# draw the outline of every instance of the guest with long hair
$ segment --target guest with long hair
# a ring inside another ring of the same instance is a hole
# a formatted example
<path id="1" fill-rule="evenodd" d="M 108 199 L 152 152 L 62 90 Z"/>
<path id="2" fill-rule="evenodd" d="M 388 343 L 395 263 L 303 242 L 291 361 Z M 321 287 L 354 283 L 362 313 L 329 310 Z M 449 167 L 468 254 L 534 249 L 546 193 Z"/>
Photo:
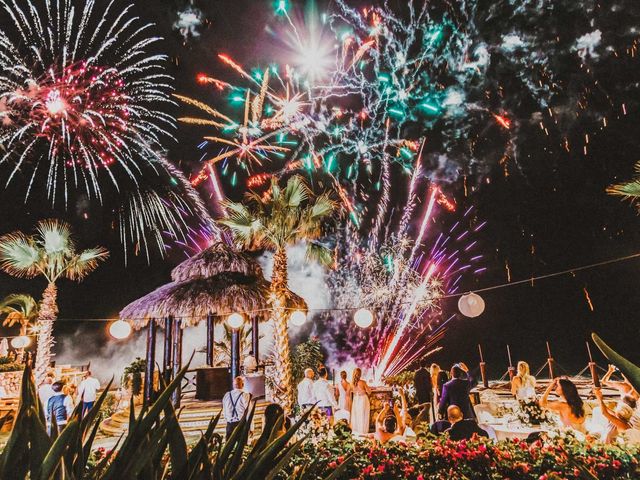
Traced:
<path id="1" fill-rule="evenodd" d="M 563 378 L 555 378 L 549 385 L 545 391 L 540 401 L 540 407 L 546 408 L 559 414 L 562 424 L 566 427 L 571 428 L 582 433 L 586 433 L 585 424 L 586 415 L 583 402 L 574 383 L 567 379 Z M 548 398 L 552 390 L 555 390 L 555 394 L 559 397 L 559 401 L 549 401 Z"/>
<path id="2" fill-rule="evenodd" d="M 370 412 L 370 402 L 369 397 L 371 390 L 366 381 L 362 379 L 362 372 L 360 368 L 355 368 L 353 372 L 352 381 L 352 385 L 353 397 L 351 409 L 351 426 L 353 433 L 358 434 L 365 435 L 369 433 Z"/>
<path id="3" fill-rule="evenodd" d="M 517 365 L 517 373 L 514 377 L 511 383 L 511 391 L 517 400 L 530 400 L 535 399 L 536 395 L 535 389 L 536 383 L 535 377 L 530 374 L 530 369 L 528 363 L 520 360 Z"/>

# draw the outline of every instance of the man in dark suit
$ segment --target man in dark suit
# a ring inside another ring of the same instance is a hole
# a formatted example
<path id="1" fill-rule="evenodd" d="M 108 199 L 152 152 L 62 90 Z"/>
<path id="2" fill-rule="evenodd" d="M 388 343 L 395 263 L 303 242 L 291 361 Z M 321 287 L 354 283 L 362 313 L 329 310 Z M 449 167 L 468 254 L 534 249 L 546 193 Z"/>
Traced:
<path id="1" fill-rule="evenodd" d="M 448 406 L 456 405 L 461 409 L 464 419 L 474 419 L 475 415 L 469 395 L 471 390 L 475 385 L 475 380 L 468 374 L 468 369 L 464 363 L 453 365 L 451 372 L 452 380 L 444 384 L 439 404 L 438 414 L 444 418 Z"/>
<path id="2" fill-rule="evenodd" d="M 432 385 L 430 372 L 427 368 L 428 363 L 426 359 L 422 359 L 420 362 L 420 368 L 414 373 L 414 384 L 416 392 L 416 399 L 419 405 L 431 402 L 432 392 Z"/>
<path id="3" fill-rule="evenodd" d="M 455 405 L 448 406 L 447 413 L 448 419 L 452 426 L 447 431 L 451 440 L 459 441 L 465 439 L 467 440 L 472 438 L 474 434 L 480 437 L 489 437 L 486 431 L 480 428 L 474 419 L 464 419 L 461 409 Z"/>

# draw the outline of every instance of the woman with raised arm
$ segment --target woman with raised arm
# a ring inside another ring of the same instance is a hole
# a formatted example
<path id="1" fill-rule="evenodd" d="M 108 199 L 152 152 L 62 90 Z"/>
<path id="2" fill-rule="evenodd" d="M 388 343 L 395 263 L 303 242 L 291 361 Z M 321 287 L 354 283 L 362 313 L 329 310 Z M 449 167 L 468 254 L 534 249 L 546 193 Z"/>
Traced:
<path id="1" fill-rule="evenodd" d="M 585 424 L 585 420 L 586 416 L 584 408 L 584 403 L 580 396 L 574 383 L 567 379 L 557 379 L 552 380 L 546 389 L 540 401 L 540 407 L 554 411 L 559 414 L 561 421 L 564 426 L 575 430 L 582 433 L 586 433 Z M 552 390 L 555 390 L 556 395 L 560 398 L 558 401 L 549 401 L 548 397 Z"/>

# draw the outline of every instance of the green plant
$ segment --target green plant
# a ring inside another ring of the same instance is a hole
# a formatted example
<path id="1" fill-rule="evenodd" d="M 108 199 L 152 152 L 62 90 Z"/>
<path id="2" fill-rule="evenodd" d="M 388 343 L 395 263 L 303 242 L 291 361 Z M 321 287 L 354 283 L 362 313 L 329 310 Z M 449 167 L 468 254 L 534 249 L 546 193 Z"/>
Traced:
<path id="1" fill-rule="evenodd" d="M 304 370 L 311 367 L 314 371 L 324 362 L 324 355 L 322 351 L 321 343 L 317 338 L 313 337 L 308 340 L 297 345 L 290 354 L 292 368 L 293 380 L 296 384 L 304 378 Z"/>
<path id="2" fill-rule="evenodd" d="M 384 378 L 384 383 L 390 386 L 399 386 L 404 387 L 413 383 L 414 377 L 414 372 L 410 371 L 404 371 L 398 374 Z"/>
<path id="3" fill-rule="evenodd" d="M 5 372 L 20 371 L 24 369 L 24 364 L 16 362 L 15 360 L 10 357 L 0 357 L 0 372 Z"/>
<path id="4" fill-rule="evenodd" d="M 51 349 L 54 343 L 53 336 L 53 323 L 58 315 L 56 282 L 62 278 L 79 281 L 96 269 L 99 263 L 108 257 L 108 251 L 101 247 L 78 251 L 72 235 L 70 225 L 65 222 L 53 219 L 39 221 L 36 226 L 36 235 L 28 236 L 19 231 L 0 236 L 0 268 L 10 275 L 29 278 L 43 276 L 48 282 L 39 307 L 37 328 L 38 334 L 35 371 L 38 382 L 43 379 L 52 357 Z"/>
<path id="5" fill-rule="evenodd" d="M 288 330 L 287 300 L 289 295 L 288 282 L 287 248 L 300 242 L 307 242 L 307 257 L 316 259 L 326 264 L 333 264 L 333 252 L 315 241 L 322 235 L 324 222 L 332 215 L 335 205 L 327 193 L 314 198 L 310 189 L 302 177 L 297 175 L 289 178 L 284 189 L 279 186 L 277 180 L 273 179 L 270 190 L 264 194 L 252 192 L 247 195 L 245 203 L 225 202 L 227 215 L 220 223 L 228 227 L 233 234 L 237 242 L 250 249 L 265 249 L 274 252 L 271 285 L 272 317 L 274 324 L 274 364 L 274 382 L 277 386 L 276 397 L 288 412 L 293 404 L 293 382 L 294 378 L 290 361 L 290 350 Z"/>
<path id="6" fill-rule="evenodd" d="M 27 367 L 23 375 L 21 401 L 12 432 L 0 457 L 0 479 L 23 480 L 160 480 L 258 480 L 271 479 L 287 465 L 302 446 L 304 439 L 293 440 L 297 432 L 308 417 L 310 410 L 282 436 L 278 436 L 281 424 L 274 426 L 268 442 L 260 447 L 246 448 L 248 437 L 256 405 L 249 408 L 233 434 L 225 442 L 215 431 L 220 414 L 211 420 L 206 430 L 194 446 L 189 450 L 171 402 L 171 396 L 189 368 L 188 363 L 168 385 L 163 385 L 156 401 L 152 405 L 144 404 L 137 418 L 131 405 L 128 432 L 111 451 L 94 449 L 93 445 L 99 426 L 99 414 L 107 397 L 111 381 L 85 417 L 80 419 L 80 406 L 76 408 L 65 427 L 59 433 L 54 423 L 52 437 L 47 434 L 42 407 L 38 399 L 31 369 Z M 336 479 L 342 470 L 322 477 L 316 472 L 290 477 L 299 480 Z"/>
<path id="7" fill-rule="evenodd" d="M 145 371 L 146 367 L 146 360 L 139 357 L 135 357 L 137 358 L 124 369 L 121 381 L 123 386 L 131 389 L 131 394 L 135 396 L 139 395 L 142 391 L 143 382 L 142 375 Z"/>

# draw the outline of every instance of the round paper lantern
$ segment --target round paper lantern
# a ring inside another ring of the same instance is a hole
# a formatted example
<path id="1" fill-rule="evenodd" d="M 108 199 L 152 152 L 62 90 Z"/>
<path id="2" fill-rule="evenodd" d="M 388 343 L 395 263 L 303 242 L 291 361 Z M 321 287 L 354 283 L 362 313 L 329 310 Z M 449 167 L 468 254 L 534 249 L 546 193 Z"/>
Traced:
<path id="1" fill-rule="evenodd" d="M 369 309 L 361 308 L 355 312 L 354 317 L 354 323 L 361 328 L 366 328 L 372 325 L 374 318 L 373 314 Z"/>
<path id="2" fill-rule="evenodd" d="M 30 338 L 27 336 L 20 336 L 13 338 L 11 341 L 11 346 L 16 349 L 26 348 L 31 342 Z"/>
<path id="3" fill-rule="evenodd" d="M 483 299 L 478 295 L 474 293 L 472 293 L 461 296 L 458 302 L 458 307 L 460 312 L 467 317 L 473 318 L 477 317 L 482 314 L 485 308 L 485 303 Z"/>
<path id="4" fill-rule="evenodd" d="M 109 328 L 109 332 L 112 337 L 119 340 L 127 338 L 131 333 L 132 329 L 130 324 L 127 322 L 122 320 L 118 320 L 110 324 Z"/>
<path id="5" fill-rule="evenodd" d="M 290 316 L 290 320 L 291 324 L 297 327 L 299 327 L 303 325 L 306 321 L 307 317 L 305 313 L 299 310 L 295 310 Z"/>
<path id="6" fill-rule="evenodd" d="M 227 321 L 228 326 L 233 329 L 237 329 L 241 327 L 243 325 L 244 321 L 244 317 L 239 313 L 232 313 L 232 314 L 228 316 Z"/>

